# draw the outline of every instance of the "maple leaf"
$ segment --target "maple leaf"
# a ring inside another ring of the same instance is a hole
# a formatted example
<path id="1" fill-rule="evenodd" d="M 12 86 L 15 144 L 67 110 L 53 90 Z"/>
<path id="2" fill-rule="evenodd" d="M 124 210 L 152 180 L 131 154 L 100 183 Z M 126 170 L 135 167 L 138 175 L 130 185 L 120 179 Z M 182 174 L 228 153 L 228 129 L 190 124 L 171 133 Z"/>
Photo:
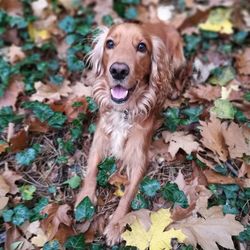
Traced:
<path id="1" fill-rule="evenodd" d="M 152 250 L 167 249 L 171 249 L 171 238 L 177 238 L 181 243 L 186 238 L 184 234 L 180 230 L 176 230 L 172 229 L 165 231 L 163 230 L 172 222 L 171 215 L 168 209 L 161 209 L 156 212 L 151 212 L 150 219 L 151 217 L 151 226 L 148 231 L 145 228 L 137 218 L 130 226 L 132 231 L 126 231 L 122 234 L 122 238 L 126 241 L 126 246 L 135 246 L 141 250 L 145 250 L 148 246 Z"/>
<path id="2" fill-rule="evenodd" d="M 169 143 L 169 148 L 168 150 L 172 157 L 173 158 L 174 158 L 179 149 L 183 149 L 187 154 L 191 154 L 191 152 L 197 151 L 199 147 L 199 143 L 194 140 L 195 139 L 193 135 L 189 134 L 184 133 L 186 132 L 181 131 L 172 133 L 165 131 L 162 134 L 163 137 L 166 143 Z"/>
<path id="3" fill-rule="evenodd" d="M 38 1 L 33 1 L 31 4 L 32 9 L 35 16 L 39 17 L 43 17 L 47 14 L 45 12 L 46 10 L 49 6 L 47 0 L 36 0 Z"/>
<path id="4" fill-rule="evenodd" d="M 10 191 L 10 187 L 9 186 L 6 182 L 2 175 L 0 175 L 0 210 L 4 208 L 7 204 L 9 199 L 7 196 L 6 198 L 6 194 Z"/>
<path id="5" fill-rule="evenodd" d="M 223 128 L 221 123 L 220 120 L 213 116 L 210 117 L 211 122 L 207 122 L 200 121 L 201 126 L 200 131 L 202 137 L 201 141 L 204 146 L 209 149 L 219 157 L 222 161 L 226 161 L 228 156 L 228 151 L 225 142 L 224 137 L 222 132 Z"/>
<path id="6" fill-rule="evenodd" d="M 36 28 L 35 25 L 30 23 L 28 27 L 28 32 L 30 37 L 34 42 L 39 44 L 40 43 L 44 41 L 49 39 L 51 36 L 50 32 L 46 29 L 42 28 Z"/>
<path id="7" fill-rule="evenodd" d="M 204 207 L 205 201 L 202 206 L 198 210 L 200 217 L 195 213 L 191 216 L 175 224 L 174 228 L 182 230 L 187 237 L 186 242 L 194 246 L 198 244 L 205 250 L 219 250 L 217 243 L 222 246 L 229 249 L 234 249 L 234 245 L 231 237 L 238 234 L 245 229 L 239 222 L 235 220 L 235 216 L 231 214 L 226 214 L 224 217 L 221 207 L 217 206 L 207 209 Z"/>
<path id="8" fill-rule="evenodd" d="M 61 99 L 61 96 L 66 97 L 72 92 L 72 89 L 69 87 L 70 81 L 66 80 L 60 85 L 58 87 L 57 85 L 47 84 L 46 85 L 41 82 L 42 81 L 35 82 L 35 85 L 36 93 L 32 95 L 30 99 L 34 101 L 36 100 L 41 102 L 47 99 L 51 102 L 57 101 Z"/>
<path id="9" fill-rule="evenodd" d="M 17 98 L 19 94 L 24 92 L 24 83 L 21 81 L 17 80 L 13 80 L 8 87 L 3 96 L 4 97 L 0 97 L 0 108 L 7 106 L 12 106 L 14 111 L 16 110 L 15 103 L 16 105 Z"/>
<path id="10" fill-rule="evenodd" d="M 8 60 L 9 60 L 11 64 L 17 63 L 16 62 L 21 60 L 24 59 L 26 55 L 25 54 L 22 50 L 21 47 L 17 46 L 13 44 L 9 47 L 8 55 L 7 53 Z"/>
<path id="11" fill-rule="evenodd" d="M 3 174 L 2 175 L 6 183 L 9 185 L 10 189 L 9 193 L 14 194 L 15 194 L 19 191 L 17 185 L 14 183 L 18 180 L 22 179 L 22 176 L 11 170 L 7 169 L 3 172 Z"/>
<path id="12" fill-rule="evenodd" d="M 243 127 L 241 127 L 237 124 L 235 122 L 231 122 L 228 127 L 226 123 L 223 123 L 223 128 L 222 133 L 224 137 L 226 145 L 228 146 L 228 150 L 231 158 L 235 158 L 239 157 L 239 158 L 243 157 L 244 154 L 249 155 L 250 153 L 250 145 L 249 141 L 247 144 L 247 137 L 244 136 L 243 131 Z"/>
<path id="13" fill-rule="evenodd" d="M 220 97 L 221 96 L 220 91 L 220 87 L 218 86 L 207 85 L 209 84 L 205 85 L 198 85 L 197 87 L 193 87 L 188 90 L 184 95 L 185 97 L 191 99 L 189 100 L 192 104 L 194 102 L 211 101 L 216 99 Z"/>
<path id="14" fill-rule="evenodd" d="M 42 213 L 48 215 L 46 218 L 41 221 L 41 226 L 45 233 L 46 231 L 49 240 L 53 239 L 54 237 L 57 233 L 60 228 L 61 224 L 63 224 L 68 227 L 71 227 L 72 223 L 72 218 L 66 213 L 71 209 L 69 205 L 65 204 L 61 205 L 55 204 L 49 204 L 43 209 Z"/>

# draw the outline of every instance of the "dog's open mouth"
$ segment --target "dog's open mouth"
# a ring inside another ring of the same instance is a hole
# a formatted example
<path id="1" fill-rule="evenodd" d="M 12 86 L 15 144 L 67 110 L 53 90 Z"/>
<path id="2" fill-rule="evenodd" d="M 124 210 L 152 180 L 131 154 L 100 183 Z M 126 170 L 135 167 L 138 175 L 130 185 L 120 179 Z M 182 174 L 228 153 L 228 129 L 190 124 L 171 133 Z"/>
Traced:
<path id="1" fill-rule="evenodd" d="M 125 88 L 120 85 L 118 85 L 112 88 L 111 89 L 111 98 L 114 102 L 119 103 L 125 102 L 129 97 L 129 91 L 131 91 Z"/>

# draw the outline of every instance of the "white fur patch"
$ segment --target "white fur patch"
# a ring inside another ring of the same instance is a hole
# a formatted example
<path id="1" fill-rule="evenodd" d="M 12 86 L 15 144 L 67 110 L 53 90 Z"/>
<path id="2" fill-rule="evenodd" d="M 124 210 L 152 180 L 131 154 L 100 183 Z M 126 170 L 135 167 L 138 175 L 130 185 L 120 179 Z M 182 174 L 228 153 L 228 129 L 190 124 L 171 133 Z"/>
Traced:
<path id="1" fill-rule="evenodd" d="M 101 126 L 104 130 L 106 134 L 110 136 L 110 150 L 109 148 L 110 153 L 118 159 L 122 159 L 122 157 L 126 141 L 128 137 L 129 133 L 129 131 L 132 126 L 126 118 L 125 120 L 125 116 L 123 112 L 121 112 L 113 110 L 114 111 L 109 112 L 102 116 L 101 121 Z"/>

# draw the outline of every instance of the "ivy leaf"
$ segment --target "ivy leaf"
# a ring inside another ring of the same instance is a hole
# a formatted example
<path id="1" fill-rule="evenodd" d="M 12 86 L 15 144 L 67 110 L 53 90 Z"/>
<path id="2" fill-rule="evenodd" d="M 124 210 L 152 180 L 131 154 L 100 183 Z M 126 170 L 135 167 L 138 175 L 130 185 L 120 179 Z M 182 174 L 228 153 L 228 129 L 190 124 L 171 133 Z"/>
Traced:
<path id="1" fill-rule="evenodd" d="M 243 97 L 244 97 L 245 100 L 249 102 L 250 102 L 250 92 L 246 92 Z"/>
<path id="2" fill-rule="evenodd" d="M 68 180 L 64 182 L 63 183 L 63 184 L 67 184 L 73 189 L 75 189 L 79 187 L 81 182 L 81 178 L 77 175 L 76 175 L 72 177 Z"/>
<path id="3" fill-rule="evenodd" d="M 9 209 L 8 210 L 4 210 L 2 214 L 4 221 L 5 222 L 11 222 L 12 221 L 12 217 L 14 213 L 13 210 Z"/>
<path id="4" fill-rule="evenodd" d="M 59 250 L 61 249 L 60 246 L 59 242 L 56 240 L 51 240 L 53 241 L 46 242 L 43 247 L 43 250 Z"/>
<path id="5" fill-rule="evenodd" d="M 141 191 L 146 195 L 150 197 L 154 197 L 156 194 L 156 193 L 160 188 L 160 183 L 155 179 L 151 179 L 147 177 L 145 177 L 140 186 Z"/>
<path id="6" fill-rule="evenodd" d="M 130 7 L 128 8 L 127 8 L 124 14 L 125 18 L 130 20 L 135 19 L 136 19 L 137 15 L 138 17 L 137 9 L 134 7 Z"/>
<path id="7" fill-rule="evenodd" d="M 179 190 L 179 189 L 176 183 L 172 183 L 168 182 L 163 188 L 162 190 L 162 194 L 164 198 L 165 199 L 169 201 L 175 202 L 174 203 L 174 205 L 178 205 L 182 207 L 183 208 L 187 208 L 188 206 L 188 201 L 186 196 L 183 191 Z"/>
<path id="8" fill-rule="evenodd" d="M 70 236 L 67 240 L 64 245 L 65 248 L 71 250 L 84 250 L 85 248 L 85 242 L 84 235 L 82 234 L 77 234 L 79 235 L 71 236 Z"/>
<path id="9" fill-rule="evenodd" d="M 92 218 L 95 212 L 95 210 L 94 206 L 90 200 L 89 197 L 85 197 L 79 204 L 76 208 L 75 211 L 75 217 L 76 221 L 79 221 L 88 220 Z"/>
<path id="10" fill-rule="evenodd" d="M 76 24 L 75 19 L 71 16 L 66 16 L 65 18 L 60 21 L 58 25 L 60 29 L 67 33 L 75 32 L 74 31 L 76 27 Z"/>
<path id="11" fill-rule="evenodd" d="M 33 147 L 26 149 L 23 151 L 17 153 L 15 157 L 16 160 L 18 164 L 25 166 L 27 166 L 31 164 L 36 158 L 38 153 L 40 152 L 40 145 L 38 144 L 34 144 Z"/>
<path id="12" fill-rule="evenodd" d="M 225 119 L 234 119 L 234 117 L 236 113 L 237 112 L 235 108 L 229 100 L 225 99 L 216 99 L 214 103 L 214 107 L 210 110 L 215 113 L 218 118 Z"/>
<path id="13" fill-rule="evenodd" d="M 235 78 L 235 70 L 230 66 L 224 66 L 226 67 L 216 68 L 212 71 L 212 75 L 209 79 L 209 81 L 211 84 L 223 86 L 227 84 L 227 83 Z"/>
<path id="14" fill-rule="evenodd" d="M 94 99 L 88 96 L 87 98 L 86 96 L 86 99 L 88 103 L 88 110 L 92 113 L 97 112 L 98 108 L 98 106 L 94 100 Z"/>
<path id="15" fill-rule="evenodd" d="M 108 158 L 107 158 L 98 165 L 99 171 L 97 177 L 97 181 L 99 185 L 103 187 L 107 186 L 109 177 L 116 171 L 116 168 L 115 159 L 112 157 Z"/>
<path id="16" fill-rule="evenodd" d="M 178 108 L 168 108 L 164 113 L 163 111 L 164 119 L 164 124 L 168 130 L 172 132 L 176 131 L 178 124 L 179 126 L 180 121 L 179 114 L 180 112 Z"/>
<path id="17" fill-rule="evenodd" d="M 15 114 L 10 106 L 7 106 L 0 109 L 0 132 L 5 128 L 7 127 L 10 122 L 14 123 L 18 123 L 22 121 L 23 117 L 19 115 L 15 115 Z"/>
<path id="18" fill-rule="evenodd" d="M 250 226 L 247 226 L 245 230 L 241 232 L 240 233 L 238 237 L 238 239 L 242 242 L 246 241 L 250 241 Z"/>
<path id="19" fill-rule="evenodd" d="M 182 119 L 181 122 L 182 125 L 188 125 L 199 121 L 199 116 L 202 114 L 203 108 L 200 104 L 200 106 L 190 107 L 186 108 L 182 110 L 181 109 L 181 114 L 182 114 L 188 117 L 187 119 Z"/>
<path id="20" fill-rule="evenodd" d="M 31 222 L 42 219 L 47 215 L 41 215 L 41 211 L 49 204 L 49 202 L 48 198 L 44 197 L 42 197 L 35 205 L 33 209 L 31 210 L 31 214 L 30 218 Z"/>
<path id="21" fill-rule="evenodd" d="M 33 185 L 23 185 L 23 186 L 19 188 L 23 200 L 31 200 L 33 199 L 33 195 L 36 190 L 36 187 Z"/>
<path id="22" fill-rule="evenodd" d="M 141 194 L 137 194 L 136 196 L 131 203 L 131 208 L 134 210 L 138 210 L 144 208 L 148 208 L 149 206 L 148 200 L 146 200 L 144 196 Z"/>

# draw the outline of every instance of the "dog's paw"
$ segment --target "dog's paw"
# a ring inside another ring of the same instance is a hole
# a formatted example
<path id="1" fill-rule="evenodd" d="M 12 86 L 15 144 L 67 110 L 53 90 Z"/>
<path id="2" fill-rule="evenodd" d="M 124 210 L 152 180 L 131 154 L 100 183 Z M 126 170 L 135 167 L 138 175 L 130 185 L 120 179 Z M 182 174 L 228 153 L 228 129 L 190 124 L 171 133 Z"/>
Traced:
<path id="1" fill-rule="evenodd" d="M 88 196 L 94 206 L 95 205 L 97 204 L 97 198 L 94 191 L 86 189 L 87 188 L 82 188 L 78 194 L 77 193 L 76 198 L 75 207 L 77 207 L 82 200 L 86 197 Z"/>
<path id="2" fill-rule="evenodd" d="M 124 228 L 120 226 L 119 223 L 114 223 L 111 221 L 107 226 L 104 231 L 104 235 L 106 236 L 106 241 L 107 245 L 111 246 L 116 244 L 120 242 L 121 240 L 121 236 L 123 229 Z"/>

